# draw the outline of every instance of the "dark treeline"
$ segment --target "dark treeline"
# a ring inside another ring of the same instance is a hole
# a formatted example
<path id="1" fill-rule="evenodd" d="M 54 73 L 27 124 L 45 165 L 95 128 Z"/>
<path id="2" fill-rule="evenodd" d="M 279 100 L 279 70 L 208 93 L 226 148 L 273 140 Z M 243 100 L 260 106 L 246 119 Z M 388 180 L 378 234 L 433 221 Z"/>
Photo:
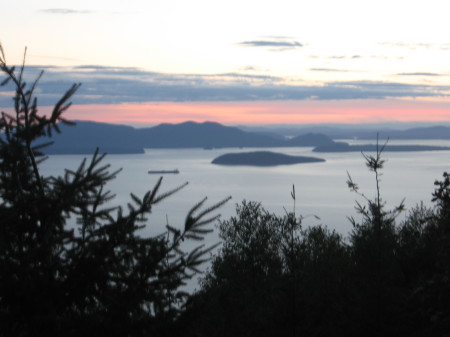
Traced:
<path id="1" fill-rule="evenodd" d="M 383 168 L 382 147 L 377 147 L 374 156 L 364 156 L 368 167 L 373 173 L 376 192 L 374 198 L 367 197 L 349 175 L 348 186 L 362 201 L 356 205 L 358 216 L 350 219 L 354 229 L 345 237 L 324 226 L 306 227 L 302 216 L 295 213 L 296 189 L 292 188 L 293 210 L 281 216 L 267 212 L 260 203 L 244 201 L 236 206 L 236 216 L 220 221 L 213 213 L 228 199 L 205 208 L 205 199 L 192 206 L 181 229 L 166 223 L 166 232 L 152 237 L 142 237 L 140 233 L 154 207 L 184 186 L 160 193 L 161 180 L 147 193 L 140 197 L 132 194 L 127 209 L 110 206 L 111 195 L 105 187 L 119 173 L 102 164 L 103 155 L 97 154 L 59 177 L 44 177 L 39 169 L 47 139 L 60 130 L 60 123 L 69 123 L 62 115 L 70 106 L 69 100 L 80 85 L 74 84 L 56 104 L 50 116 L 39 115 L 35 93 L 39 78 L 29 86 L 23 80 L 24 65 L 17 70 L 7 65 L 0 44 L 0 69 L 6 77 L 0 84 L 14 86 L 14 114 L 2 113 L 0 120 L 0 218 L 0 336 L 236 336 L 450 336 L 450 175 L 445 172 L 442 180 L 436 182 L 433 194 L 434 207 L 428 208 L 420 205 L 409 211 L 404 210 L 403 203 L 389 211 L 383 202 L 380 175 Z M 185 282 L 199 273 L 199 267 L 208 260 L 215 247 L 184 245 L 187 241 L 203 239 L 211 230 L 205 226 L 218 221 L 222 245 L 211 258 L 210 268 L 202 277 L 199 290 L 192 295 L 182 291 Z M 76 218 L 76 225 L 69 226 L 68 218 Z M 400 222 L 398 215 L 404 212 L 408 214 Z"/>

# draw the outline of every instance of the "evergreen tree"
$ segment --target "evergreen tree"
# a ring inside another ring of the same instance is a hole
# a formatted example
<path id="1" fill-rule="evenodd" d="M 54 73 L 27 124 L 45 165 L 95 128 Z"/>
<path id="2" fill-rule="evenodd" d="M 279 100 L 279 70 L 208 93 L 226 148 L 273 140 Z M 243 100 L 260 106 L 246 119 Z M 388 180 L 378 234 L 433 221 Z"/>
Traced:
<path id="1" fill-rule="evenodd" d="M 345 314 L 346 294 L 342 291 L 347 283 L 345 277 L 347 258 L 346 248 L 340 235 L 321 226 L 302 229 L 302 217 L 296 217 L 294 212 L 281 216 L 267 212 L 260 203 L 244 201 L 236 207 L 236 215 L 227 220 L 220 221 L 220 234 L 222 241 L 222 246 L 212 261 L 211 267 L 202 282 L 202 288 L 190 301 L 184 317 L 186 322 L 190 323 L 190 330 L 193 336 L 201 335 L 214 336 L 275 336 L 332 335 L 343 331 L 342 318 Z"/>
<path id="2" fill-rule="evenodd" d="M 408 265 L 414 268 L 409 269 L 411 282 L 410 313 L 410 321 L 414 322 L 417 331 L 419 331 L 418 336 L 435 336 L 446 337 L 450 336 L 450 202 L 450 177 L 448 173 L 444 172 L 442 181 L 435 181 L 436 188 L 433 194 L 435 209 L 418 208 L 414 210 L 403 226 L 402 238 L 405 245 L 409 244 L 409 254 L 403 254 L 410 260 Z"/>
<path id="3" fill-rule="evenodd" d="M 236 205 L 236 215 L 227 220 L 221 221 L 219 225 L 222 246 L 219 253 L 213 259 L 210 271 L 206 275 L 202 283 L 202 295 L 198 295 L 196 303 L 205 311 L 196 317 L 198 326 L 203 328 L 200 332 L 207 335 L 218 336 L 273 336 L 280 332 L 280 327 L 287 325 L 286 315 L 291 308 L 285 308 L 284 303 L 287 297 L 285 282 L 283 276 L 286 266 L 283 261 L 282 242 L 285 223 L 282 219 L 266 211 L 259 203 L 243 201 L 241 205 Z"/>
<path id="4" fill-rule="evenodd" d="M 369 171 L 373 172 L 375 177 L 375 198 L 370 198 L 362 193 L 349 175 L 347 183 L 351 191 L 356 193 L 363 198 L 366 204 L 356 203 L 356 211 L 363 217 L 359 223 L 353 217 L 349 218 L 354 228 L 350 234 L 350 248 L 353 265 L 351 278 L 354 283 L 355 291 L 353 295 L 353 315 L 355 319 L 354 330 L 355 335 L 365 335 L 384 336 L 389 333 L 401 334 L 401 331 L 396 331 L 396 327 L 401 326 L 397 320 L 401 313 L 401 309 L 404 304 L 404 276 L 398 256 L 398 235 L 396 225 L 396 219 L 400 213 L 404 211 L 404 201 L 391 210 L 386 210 L 385 203 L 381 196 L 381 176 L 385 161 L 382 157 L 382 153 L 388 142 L 381 146 L 377 143 L 376 151 L 374 155 L 363 154 Z"/>
<path id="5" fill-rule="evenodd" d="M 44 176 L 38 167 L 46 158 L 42 150 L 51 144 L 47 139 L 59 130 L 60 123 L 73 124 L 64 118 L 64 112 L 72 105 L 69 101 L 81 84 L 75 84 L 66 91 L 48 116 L 39 113 L 35 92 L 42 72 L 30 86 L 24 81 L 25 61 L 18 69 L 7 64 L 0 44 L 0 69 L 5 76 L 1 86 L 13 85 L 14 91 L 14 113 L 2 112 L 0 120 L 0 336 L 144 336 L 173 335 L 176 331 L 176 320 L 188 295 L 179 288 L 196 273 L 213 247 L 198 246 L 188 251 L 181 249 L 184 240 L 201 240 L 212 230 L 205 227 L 219 217 L 211 214 L 227 200 L 206 208 L 203 200 L 193 207 L 186 217 L 184 228 L 178 229 L 167 224 L 167 232 L 150 238 L 139 234 L 154 206 L 180 189 L 185 185 L 167 192 L 160 192 L 161 178 L 151 190 L 141 197 L 132 194 L 126 210 L 109 205 L 113 197 L 105 186 L 115 178 L 119 171 L 111 171 L 109 165 L 103 165 L 104 155 L 97 150 L 90 159 L 83 160 L 78 168 L 66 170 L 63 176 Z M 77 220 L 75 228 L 69 226 L 69 218 Z"/>

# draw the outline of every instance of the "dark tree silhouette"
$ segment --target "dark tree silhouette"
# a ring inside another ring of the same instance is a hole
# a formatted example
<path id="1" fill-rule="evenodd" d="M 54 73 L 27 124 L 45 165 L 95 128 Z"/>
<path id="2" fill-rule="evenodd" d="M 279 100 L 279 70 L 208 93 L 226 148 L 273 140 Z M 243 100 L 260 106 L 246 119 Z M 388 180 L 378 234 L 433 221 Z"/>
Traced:
<path id="1" fill-rule="evenodd" d="M 0 336 L 144 336 L 173 335 L 176 330 L 176 320 L 188 295 L 179 288 L 196 273 L 213 247 L 198 246 L 185 252 L 181 242 L 188 240 L 202 240 L 211 230 L 205 226 L 215 221 L 219 216 L 211 215 L 228 199 L 204 208 L 205 199 L 194 206 L 188 214 L 183 229 L 178 229 L 168 224 L 166 233 L 152 237 L 144 237 L 139 234 L 154 206 L 184 186 L 165 192 L 160 192 L 161 178 L 151 190 L 140 197 L 132 194 L 126 210 L 110 206 L 112 196 L 105 186 L 119 173 L 103 163 L 104 155 L 97 150 L 90 159 L 85 159 L 76 169 L 67 169 L 63 176 L 44 176 L 39 169 L 40 163 L 46 159 L 41 150 L 50 144 L 46 139 L 59 130 L 60 124 L 72 124 L 64 118 L 64 112 L 72 105 L 69 101 L 81 84 L 75 84 L 64 93 L 48 116 L 38 113 L 38 99 L 34 95 L 42 72 L 30 86 L 25 81 L 25 62 L 17 68 L 7 65 L 4 52 L 0 44 L 0 69 L 5 76 L 1 86 L 12 85 L 15 94 L 13 99 L 14 113 L 2 112 L 0 120 Z M 76 219 L 76 227 L 69 225 L 69 218 Z"/>
<path id="2" fill-rule="evenodd" d="M 366 204 L 356 203 L 356 212 L 362 216 L 362 220 L 358 223 L 353 217 L 349 218 L 354 228 L 350 234 L 350 250 L 353 262 L 353 274 L 352 279 L 358 291 L 355 295 L 356 305 L 353 306 L 354 312 L 356 334 L 364 334 L 378 336 L 383 336 L 392 331 L 393 322 L 399 313 L 395 311 L 401 309 L 401 303 L 395 303 L 403 297 L 401 286 L 403 275 L 397 256 L 397 234 L 395 221 L 399 214 L 404 211 L 404 200 L 392 210 L 386 210 L 386 204 L 381 195 L 381 172 L 384 167 L 385 161 L 382 157 L 382 153 L 388 141 L 380 147 L 377 139 L 376 150 L 374 155 L 363 154 L 367 168 L 375 175 L 375 197 L 372 199 L 366 196 L 353 181 L 349 173 L 347 183 L 351 191 L 356 193 L 363 198 Z"/>
<path id="3" fill-rule="evenodd" d="M 329 316 L 329 312 L 344 307 L 345 295 L 340 292 L 345 284 L 344 273 L 347 267 L 346 250 L 340 235 L 321 226 L 302 229 L 302 219 L 291 212 L 282 217 L 268 212 L 258 203 L 245 201 L 236 207 L 236 215 L 227 220 L 220 221 L 220 235 L 223 243 L 203 281 L 202 288 L 190 301 L 184 320 L 191 324 L 190 331 L 193 336 L 201 335 L 214 336 L 291 336 L 314 335 L 319 331 L 325 335 L 341 331 L 339 315 Z"/>

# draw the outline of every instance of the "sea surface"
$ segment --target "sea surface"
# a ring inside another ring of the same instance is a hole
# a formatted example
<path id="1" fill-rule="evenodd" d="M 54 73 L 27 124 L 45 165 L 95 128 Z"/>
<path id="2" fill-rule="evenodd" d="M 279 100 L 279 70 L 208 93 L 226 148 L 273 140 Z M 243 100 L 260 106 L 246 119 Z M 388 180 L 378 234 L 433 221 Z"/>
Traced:
<path id="1" fill-rule="evenodd" d="M 200 149 L 147 149 L 144 154 L 122 155 L 107 155 L 102 163 L 111 165 L 111 170 L 122 169 L 116 179 L 106 186 L 117 196 L 110 204 L 125 206 L 130 199 L 130 192 L 142 197 L 148 190 L 152 190 L 160 175 L 148 174 L 148 170 L 179 170 L 180 174 L 164 174 L 160 192 L 166 192 L 188 182 L 187 186 L 155 206 L 142 235 L 154 235 L 164 232 L 166 222 L 175 227 L 182 228 L 186 215 L 192 206 L 206 197 L 205 207 L 210 206 L 231 195 L 232 199 L 218 210 L 224 221 L 235 214 L 235 206 L 244 200 L 261 202 L 268 211 L 281 215 L 294 210 L 297 215 L 304 217 L 303 222 L 304 226 L 312 226 L 322 224 L 345 235 L 353 229 L 347 217 L 352 216 L 357 220 L 362 219 L 355 211 L 355 201 L 365 202 L 363 198 L 349 191 L 346 183 L 348 173 L 368 198 L 374 198 L 376 194 L 375 175 L 367 169 L 363 155 L 358 152 L 336 153 L 314 153 L 311 148 L 299 148 L 248 149 L 226 148 L 208 150 Z M 450 171 L 450 151 L 431 151 L 427 152 L 386 152 L 381 156 L 387 161 L 382 171 L 380 189 L 387 208 L 396 207 L 404 198 L 407 210 L 421 202 L 427 205 L 432 205 L 431 200 L 434 189 L 434 181 L 441 178 L 444 171 Z M 311 156 L 324 158 L 326 162 L 270 167 L 231 166 L 218 166 L 210 163 L 214 158 L 225 153 L 252 151 L 267 150 L 286 154 Z M 41 165 L 42 173 L 46 175 L 62 175 L 65 168 L 75 169 L 87 155 L 53 155 Z M 390 141 L 389 144 L 416 144 L 450 146 L 450 141 L 435 141 Z M 219 241 L 217 228 L 215 232 L 207 236 L 205 244 L 213 244 Z M 295 186 L 296 198 L 295 204 L 291 196 L 293 185 Z M 349 144 L 367 143 L 348 140 Z M 399 222 L 406 217 L 406 212 L 398 218 Z M 216 228 L 213 223 L 209 228 Z"/>

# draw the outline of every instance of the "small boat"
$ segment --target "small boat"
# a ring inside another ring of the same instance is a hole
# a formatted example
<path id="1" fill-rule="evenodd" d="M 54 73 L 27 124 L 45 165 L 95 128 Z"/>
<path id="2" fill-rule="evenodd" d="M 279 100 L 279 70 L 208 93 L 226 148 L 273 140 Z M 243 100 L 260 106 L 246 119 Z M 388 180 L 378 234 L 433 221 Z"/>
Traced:
<path id="1" fill-rule="evenodd" d="M 148 173 L 151 174 L 179 174 L 179 170 L 177 169 L 173 169 L 175 170 L 149 170 Z"/>

